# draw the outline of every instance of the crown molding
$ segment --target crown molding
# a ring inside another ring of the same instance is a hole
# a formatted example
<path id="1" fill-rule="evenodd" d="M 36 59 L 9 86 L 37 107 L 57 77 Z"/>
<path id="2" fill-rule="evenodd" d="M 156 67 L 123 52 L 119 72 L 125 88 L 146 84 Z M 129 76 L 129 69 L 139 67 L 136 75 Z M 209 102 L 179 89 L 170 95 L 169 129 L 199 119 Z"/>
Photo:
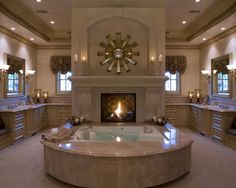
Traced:
<path id="1" fill-rule="evenodd" d="M 187 40 L 188 42 L 194 39 L 211 28 L 212 27 L 224 20 L 230 16 L 234 13 L 236 12 L 236 3 L 234 3 L 234 4 L 221 14 L 217 16 L 217 17 L 207 24 L 202 27 L 197 31 L 193 34 L 187 37 Z"/>
<path id="2" fill-rule="evenodd" d="M 31 32 L 35 34 L 41 38 L 47 41 L 51 40 L 50 39 L 49 37 L 41 32 L 33 26 L 23 19 L 21 18 L 9 9 L 2 3 L 0 1 L 0 11 L 5 15 L 17 23 L 31 31 Z"/>
<path id="3" fill-rule="evenodd" d="M 167 43 L 166 48 L 167 49 L 199 49 L 199 46 L 195 45 L 168 45 Z"/>
<path id="4" fill-rule="evenodd" d="M 13 38 L 14 39 L 18 40 L 18 41 L 30 46 L 36 48 L 38 48 L 38 44 L 37 46 L 36 44 L 21 36 L 7 29 L 0 25 L 0 32 L 8 36 L 9 37 Z"/>
<path id="5" fill-rule="evenodd" d="M 233 27 L 225 31 L 224 32 L 217 35 L 213 37 L 205 42 L 200 44 L 199 47 L 200 48 L 202 48 L 215 42 L 228 36 L 236 32 L 236 26 L 233 26 Z"/>
<path id="6" fill-rule="evenodd" d="M 49 46 L 45 45 L 42 45 L 38 46 L 38 49 L 71 49 L 71 45 L 47 45 Z"/>

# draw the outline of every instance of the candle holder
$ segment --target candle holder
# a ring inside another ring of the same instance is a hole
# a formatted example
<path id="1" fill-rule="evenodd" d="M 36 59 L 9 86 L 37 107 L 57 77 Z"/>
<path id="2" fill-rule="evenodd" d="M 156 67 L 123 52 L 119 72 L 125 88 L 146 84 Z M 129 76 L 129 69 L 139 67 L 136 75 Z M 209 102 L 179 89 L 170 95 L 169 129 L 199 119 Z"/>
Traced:
<path id="1" fill-rule="evenodd" d="M 36 99 L 36 103 L 40 103 L 40 99 L 42 91 L 42 89 L 35 89 L 34 91 Z"/>
<path id="2" fill-rule="evenodd" d="M 194 92 L 193 91 L 189 91 L 188 94 L 189 99 L 189 103 L 190 103 L 194 102 L 192 101 L 194 96 Z"/>
<path id="3" fill-rule="evenodd" d="M 43 93 L 44 103 L 47 103 L 47 99 L 49 94 L 49 92 L 45 91 Z"/>
<path id="4" fill-rule="evenodd" d="M 197 101 L 195 102 L 200 103 L 200 99 L 202 94 L 202 90 L 200 89 L 195 89 L 195 94 Z"/>

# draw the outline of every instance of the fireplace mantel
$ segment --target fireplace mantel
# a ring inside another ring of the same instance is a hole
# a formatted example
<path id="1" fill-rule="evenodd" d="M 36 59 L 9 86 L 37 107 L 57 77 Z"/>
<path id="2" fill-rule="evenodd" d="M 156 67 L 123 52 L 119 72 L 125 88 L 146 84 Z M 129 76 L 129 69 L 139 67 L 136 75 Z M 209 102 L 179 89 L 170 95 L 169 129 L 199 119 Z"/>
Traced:
<path id="1" fill-rule="evenodd" d="M 164 82 L 169 78 L 165 76 L 72 76 L 68 79 L 73 83 L 73 86 L 82 87 L 154 87 L 163 86 Z"/>

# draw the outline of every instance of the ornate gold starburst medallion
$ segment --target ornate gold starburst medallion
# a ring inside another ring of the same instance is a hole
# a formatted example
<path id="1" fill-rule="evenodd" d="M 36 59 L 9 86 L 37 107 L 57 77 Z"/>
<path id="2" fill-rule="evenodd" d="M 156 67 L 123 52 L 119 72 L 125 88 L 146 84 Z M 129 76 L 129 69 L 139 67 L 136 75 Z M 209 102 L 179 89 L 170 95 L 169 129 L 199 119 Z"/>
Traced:
<path id="1" fill-rule="evenodd" d="M 100 56 L 104 56 L 105 58 L 104 60 L 99 63 L 102 65 L 109 64 L 107 71 L 111 72 L 114 66 L 115 68 L 116 66 L 116 73 L 120 74 L 121 72 L 121 68 L 123 67 L 127 73 L 128 72 L 130 71 L 128 64 L 136 65 L 137 63 L 136 61 L 131 58 L 134 56 L 139 56 L 139 52 L 132 50 L 137 46 L 137 42 L 132 42 L 134 43 L 129 44 L 129 42 L 131 38 L 128 34 L 123 41 L 121 38 L 121 33 L 117 31 L 116 35 L 116 39 L 114 41 L 110 35 L 106 35 L 106 39 L 108 42 L 106 45 L 104 42 L 100 42 L 99 45 L 104 48 L 104 52 L 98 52 L 97 55 Z"/>

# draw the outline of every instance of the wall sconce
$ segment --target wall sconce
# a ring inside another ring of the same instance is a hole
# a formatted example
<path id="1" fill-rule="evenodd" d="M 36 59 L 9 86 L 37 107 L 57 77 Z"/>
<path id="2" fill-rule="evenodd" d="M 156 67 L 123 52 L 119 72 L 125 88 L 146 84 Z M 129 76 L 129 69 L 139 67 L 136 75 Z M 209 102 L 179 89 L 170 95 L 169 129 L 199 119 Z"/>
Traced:
<path id="1" fill-rule="evenodd" d="M 197 101 L 195 102 L 200 103 L 200 99 L 202 94 L 202 90 L 200 89 L 195 89 L 195 94 Z"/>
<path id="2" fill-rule="evenodd" d="M 11 66 L 9 65 L 0 65 L 0 81 L 2 78 L 2 76 L 3 78 L 9 68 Z"/>
<path id="3" fill-rule="evenodd" d="M 37 71 L 33 70 L 26 70 L 25 75 L 27 80 L 31 79 L 35 73 Z"/>
<path id="4" fill-rule="evenodd" d="M 190 91 L 188 92 L 189 102 L 192 103 L 192 100 L 194 96 L 194 92 L 192 91 Z"/>
<path id="5" fill-rule="evenodd" d="M 158 59 L 160 63 L 163 61 L 163 56 L 164 55 L 160 54 Z"/>
<path id="6" fill-rule="evenodd" d="M 37 99 L 36 103 L 40 103 L 40 99 L 42 91 L 42 89 L 35 89 L 34 91 L 36 99 Z"/>
<path id="7" fill-rule="evenodd" d="M 83 56 L 81 60 L 82 63 L 86 63 L 87 62 L 85 57 Z"/>
<path id="8" fill-rule="evenodd" d="M 211 75 L 211 70 L 207 69 L 205 70 L 201 70 L 202 75 L 207 79 L 210 79 Z"/>
<path id="9" fill-rule="evenodd" d="M 74 61 L 76 65 L 78 62 L 78 55 L 76 53 L 74 56 Z"/>
<path id="10" fill-rule="evenodd" d="M 229 64 L 231 65 L 227 65 L 227 69 L 229 70 L 230 74 L 232 74 L 232 75 L 236 81 L 236 64 Z"/>
<path id="11" fill-rule="evenodd" d="M 155 63 L 155 58 L 152 56 L 150 60 L 151 63 Z"/>
<path id="12" fill-rule="evenodd" d="M 49 92 L 45 91 L 43 93 L 44 103 L 47 103 L 47 99 L 49 94 Z"/>

